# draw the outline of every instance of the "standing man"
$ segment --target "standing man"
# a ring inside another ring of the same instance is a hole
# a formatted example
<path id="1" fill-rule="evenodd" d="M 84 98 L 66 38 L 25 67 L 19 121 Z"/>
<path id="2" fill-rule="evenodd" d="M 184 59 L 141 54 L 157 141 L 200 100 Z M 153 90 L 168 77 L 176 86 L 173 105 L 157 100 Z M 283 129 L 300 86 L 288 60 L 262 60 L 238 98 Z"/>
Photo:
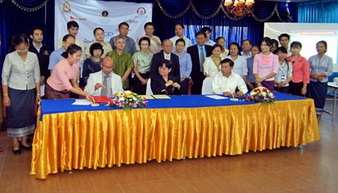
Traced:
<path id="1" fill-rule="evenodd" d="M 160 53 L 154 54 L 152 60 L 151 65 L 151 69 L 150 76 L 153 77 L 159 75 L 158 68 L 160 63 L 163 62 L 165 61 L 163 60 L 170 60 L 172 64 L 172 66 L 170 74 L 174 76 L 179 79 L 181 77 L 180 75 L 180 71 L 179 58 L 176 54 L 172 53 L 173 47 L 173 43 L 168 39 L 167 39 L 162 42 L 162 50 Z"/>
<path id="2" fill-rule="evenodd" d="M 123 92 L 121 77 L 113 72 L 114 68 L 114 63 L 112 58 L 107 56 L 103 60 L 101 64 L 101 71 L 96 72 L 90 74 L 88 79 L 87 84 L 84 90 L 87 93 L 93 96 L 106 96 L 110 98 L 110 97 L 114 96 L 114 94 L 121 92 Z"/>
<path id="3" fill-rule="evenodd" d="M 110 43 L 104 41 L 105 38 L 104 29 L 100 27 L 98 27 L 93 30 L 93 34 L 95 39 L 94 41 L 88 44 L 85 54 L 87 59 L 91 57 L 90 50 L 91 45 L 95 43 L 99 43 L 101 44 L 103 49 L 103 54 L 102 52 L 101 58 L 104 58 L 108 52 L 112 51 L 113 50 L 110 44 Z"/>
<path id="4" fill-rule="evenodd" d="M 161 48 L 161 41 L 159 37 L 153 35 L 154 31 L 154 24 L 151 22 L 147 22 L 144 26 L 145 35 L 140 36 L 136 41 L 136 48 L 139 52 L 140 49 L 139 44 L 139 40 L 143 37 L 148 37 L 150 40 L 149 52 L 155 54 L 160 52 Z"/>
<path id="5" fill-rule="evenodd" d="M 241 44 L 242 50 L 241 55 L 245 57 L 246 58 L 250 58 L 252 56 L 251 51 L 252 45 L 250 40 L 247 39 L 242 41 L 242 46 Z"/>
<path id="6" fill-rule="evenodd" d="M 212 52 L 212 46 L 206 45 L 205 44 L 207 36 L 203 31 L 200 31 L 195 34 L 195 36 L 197 44 L 189 47 L 188 48 L 187 52 L 190 54 L 192 62 L 192 69 L 190 82 L 191 88 L 191 93 L 194 94 L 201 94 L 201 90 L 203 81 L 205 77 L 204 73 L 203 72 L 203 65 L 205 58 L 210 56 Z"/>
<path id="7" fill-rule="evenodd" d="M 125 41 L 125 45 L 124 52 L 126 52 L 130 54 L 131 56 L 137 51 L 135 46 L 135 42 L 131 37 L 127 36 L 129 31 L 129 24 L 125 22 L 123 22 L 118 25 L 118 27 L 119 35 L 115 36 L 110 39 L 110 43 L 112 47 L 113 51 L 114 49 L 115 51 L 116 47 L 115 43 L 117 38 L 122 37 Z"/>
<path id="8" fill-rule="evenodd" d="M 286 48 L 288 52 L 288 56 L 292 54 L 291 52 L 291 48 L 290 50 L 289 47 L 290 35 L 285 33 L 281 34 L 278 36 L 279 43 L 282 44 L 280 45 Z"/>
<path id="9" fill-rule="evenodd" d="M 175 36 L 171 38 L 170 39 L 170 40 L 172 43 L 174 45 L 178 39 L 184 39 L 185 43 L 184 51 L 186 51 L 188 47 L 192 46 L 191 45 L 191 43 L 190 39 L 189 39 L 183 35 L 184 33 L 184 25 L 182 24 L 176 24 L 175 27 Z"/>
<path id="10" fill-rule="evenodd" d="M 62 38 L 62 44 L 61 48 L 58 49 L 53 51 L 50 55 L 49 60 L 48 70 L 52 71 L 56 64 L 64 58 L 61 54 L 66 51 L 70 44 L 75 44 L 75 37 L 69 33 Z"/>
<path id="11" fill-rule="evenodd" d="M 80 66 L 82 65 L 84 60 L 85 60 L 84 48 L 84 43 L 80 38 L 76 37 L 78 33 L 79 29 L 79 26 L 77 22 L 75 21 L 69 21 L 67 24 L 67 28 L 68 34 L 70 34 L 74 36 L 75 40 L 75 44 L 81 47 L 82 51 L 81 57 L 80 60 Z M 58 42 L 58 48 L 61 48 L 63 44 L 62 37 Z"/>
<path id="12" fill-rule="evenodd" d="M 112 51 L 107 53 L 107 56 L 111 57 L 113 60 L 115 65 L 114 72 L 121 77 L 123 85 L 123 89 L 128 90 L 130 89 L 129 78 L 130 73 L 131 73 L 134 66 L 134 64 L 132 58 L 130 54 L 124 51 L 126 44 L 125 39 L 122 37 L 116 37 L 114 45 L 116 49 Z"/>
<path id="13" fill-rule="evenodd" d="M 210 27 L 206 26 L 208 27 L 204 27 L 201 29 L 206 35 L 206 41 L 205 39 L 206 43 L 204 44 L 212 46 L 216 43 L 214 41 L 210 39 L 212 31 Z"/>
<path id="14" fill-rule="evenodd" d="M 49 77 L 50 73 L 48 69 L 49 59 L 51 53 L 50 49 L 42 44 L 43 38 L 43 31 L 42 29 L 38 27 L 33 27 L 30 36 L 31 40 L 32 38 L 32 43 L 30 44 L 29 51 L 34 53 L 37 55 L 39 63 L 40 69 L 40 86 L 44 85 L 45 81 Z"/>

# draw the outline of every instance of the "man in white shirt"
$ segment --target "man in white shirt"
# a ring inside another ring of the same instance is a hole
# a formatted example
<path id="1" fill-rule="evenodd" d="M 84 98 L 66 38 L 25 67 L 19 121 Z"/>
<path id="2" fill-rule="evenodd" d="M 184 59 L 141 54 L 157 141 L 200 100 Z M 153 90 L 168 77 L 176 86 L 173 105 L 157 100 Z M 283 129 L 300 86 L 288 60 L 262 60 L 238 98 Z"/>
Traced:
<path id="1" fill-rule="evenodd" d="M 233 72 L 232 71 L 234 64 L 234 62 L 230 59 L 227 58 L 221 61 L 221 71 L 216 74 L 212 77 L 212 87 L 213 93 L 217 94 L 221 94 L 225 96 L 229 96 L 230 97 L 235 95 L 240 96 L 244 96 L 244 94 L 248 91 L 245 83 L 243 79 L 237 74 Z M 237 92 L 235 91 L 238 90 Z"/>
<path id="2" fill-rule="evenodd" d="M 70 34 L 74 36 L 75 38 L 75 44 L 81 47 L 82 51 L 80 61 L 80 65 L 82 65 L 84 60 L 85 60 L 85 55 L 84 51 L 85 47 L 84 46 L 84 42 L 78 37 L 77 36 L 79 30 L 79 26 L 77 22 L 75 21 L 69 21 L 67 24 L 67 28 L 68 34 Z M 61 48 L 63 44 L 62 38 L 60 38 L 58 42 L 58 48 Z"/>
<path id="3" fill-rule="evenodd" d="M 114 67 L 114 63 L 112 58 L 110 57 L 105 57 L 102 62 L 101 64 L 101 68 L 102 70 L 95 73 L 90 74 L 84 91 L 89 94 L 95 96 L 104 96 L 111 97 L 115 95 L 116 93 L 123 92 L 122 83 L 121 77 L 113 72 Z"/>
<path id="4" fill-rule="evenodd" d="M 174 45 L 176 44 L 176 40 L 180 39 L 180 38 L 184 39 L 185 43 L 184 51 L 187 51 L 187 48 L 191 46 L 191 42 L 190 39 L 189 39 L 183 35 L 184 33 L 184 25 L 182 24 L 176 24 L 175 27 L 175 36 L 171 38 L 170 39 L 170 40 L 173 44 Z"/>
<path id="5" fill-rule="evenodd" d="M 148 37 L 150 39 L 150 43 L 149 50 L 151 53 L 155 54 L 161 51 L 161 42 L 160 38 L 154 35 L 153 36 L 154 30 L 154 24 L 151 22 L 147 22 L 144 26 L 145 35 L 143 35 L 138 38 L 137 39 L 135 44 L 136 48 L 138 51 L 140 50 L 139 41 L 142 37 Z"/>
<path id="6" fill-rule="evenodd" d="M 251 52 L 252 44 L 250 40 L 247 39 L 242 41 L 242 46 L 241 44 L 242 50 L 241 55 L 246 58 L 250 58 L 252 56 Z"/>

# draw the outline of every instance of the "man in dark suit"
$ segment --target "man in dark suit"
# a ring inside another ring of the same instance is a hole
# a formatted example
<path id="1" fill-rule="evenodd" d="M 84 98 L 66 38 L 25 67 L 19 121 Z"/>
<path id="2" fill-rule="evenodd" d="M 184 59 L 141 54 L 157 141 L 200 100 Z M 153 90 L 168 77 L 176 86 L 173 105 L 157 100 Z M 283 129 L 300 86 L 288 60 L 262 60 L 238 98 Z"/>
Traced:
<path id="1" fill-rule="evenodd" d="M 194 94 L 201 94 L 201 90 L 203 81 L 205 77 L 203 71 L 203 65 L 205 58 L 210 56 L 212 52 L 212 46 L 206 45 L 205 44 L 207 35 L 204 33 L 206 32 L 200 31 L 195 34 L 195 36 L 197 44 L 192 46 L 188 47 L 187 51 L 191 56 L 192 62 L 192 66 L 191 79 L 189 80 L 191 87 L 191 93 Z"/>
<path id="2" fill-rule="evenodd" d="M 152 76 L 159 75 L 158 68 L 159 68 L 159 64 L 165 60 L 170 60 L 172 64 L 172 68 L 170 74 L 178 78 L 182 77 L 180 75 L 179 57 L 175 54 L 172 53 L 173 45 L 173 43 L 168 39 L 167 39 L 162 42 L 162 51 L 156 54 L 154 54 L 152 59 L 151 66 L 151 71 L 150 76 Z"/>

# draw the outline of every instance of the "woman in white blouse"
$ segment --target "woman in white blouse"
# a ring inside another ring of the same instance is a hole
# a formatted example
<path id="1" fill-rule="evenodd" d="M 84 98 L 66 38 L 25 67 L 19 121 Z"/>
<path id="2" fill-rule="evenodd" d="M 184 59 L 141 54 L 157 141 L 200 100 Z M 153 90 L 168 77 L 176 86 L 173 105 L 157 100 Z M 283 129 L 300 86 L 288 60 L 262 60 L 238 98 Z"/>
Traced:
<path id="1" fill-rule="evenodd" d="M 212 54 L 211 56 L 206 58 L 203 64 L 203 71 L 205 76 L 208 77 L 212 77 L 212 76 L 220 71 L 220 64 L 222 60 L 221 54 L 222 52 L 222 46 L 219 44 L 215 44 L 212 48 Z"/>
<path id="2" fill-rule="evenodd" d="M 38 58 L 35 53 L 29 52 L 28 53 L 29 43 L 28 37 L 24 34 L 18 34 L 12 38 L 13 51 L 6 55 L 3 67 L 2 76 L 3 99 L 3 103 L 6 108 L 6 117 L 8 125 L 7 132 L 8 136 L 13 138 L 13 153 L 18 156 L 21 152 L 21 149 L 25 149 L 31 151 L 31 146 L 28 145 L 27 140 L 27 135 L 33 134 L 34 132 L 36 118 L 35 117 L 35 103 L 40 102 L 40 74 Z M 21 138 L 21 143 L 19 143 L 19 138 Z"/>
<path id="3" fill-rule="evenodd" d="M 225 57 L 230 59 L 234 62 L 234 66 L 232 71 L 241 76 L 246 83 L 248 71 L 247 67 L 247 63 L 246 58 L 240 55 L 240 47 L 238 43 L 234 42 L 229 45 L 229 55 Z"/>

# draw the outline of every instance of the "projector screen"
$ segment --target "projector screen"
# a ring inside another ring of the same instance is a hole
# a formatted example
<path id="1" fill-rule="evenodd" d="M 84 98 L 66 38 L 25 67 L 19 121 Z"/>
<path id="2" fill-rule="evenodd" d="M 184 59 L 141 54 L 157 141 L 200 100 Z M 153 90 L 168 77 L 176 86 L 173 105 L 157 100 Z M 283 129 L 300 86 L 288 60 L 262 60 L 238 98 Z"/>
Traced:
<path id="1" fill-rule="evenodd" d="M 333 71 L 338 72 L 338 57 L 337 59 L 338 53 L 338 24 L 318 23 L 272 23 L 266 22 L 264 26 L 264 37 L 269 37 L 278 40 L 278 36 L 283 33 L 288 33 L 290 36 L 290 45 L 292 41 L 298 41 L 302 43 L 302 49 L 300 54 L 307 59 L 311 56 L 317 54 L 316 47 L 316 43 L 321 40 L 325 40 L 328 45 L 328 49 L 326 53 L 328 56 L 332 57 L 333 61 Z"/>

